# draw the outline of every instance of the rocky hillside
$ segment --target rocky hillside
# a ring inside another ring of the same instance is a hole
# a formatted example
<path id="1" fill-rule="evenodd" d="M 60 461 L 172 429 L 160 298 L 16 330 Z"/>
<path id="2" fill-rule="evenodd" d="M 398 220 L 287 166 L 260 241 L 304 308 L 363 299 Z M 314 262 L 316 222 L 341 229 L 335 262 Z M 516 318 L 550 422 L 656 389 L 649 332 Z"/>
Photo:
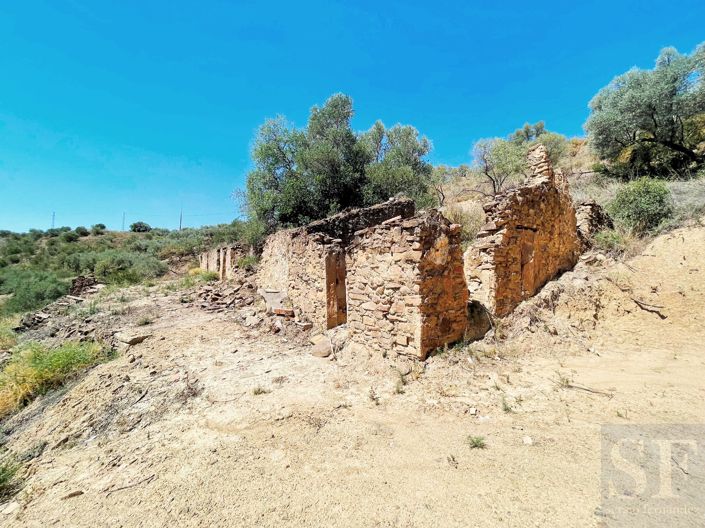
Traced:
<path id="1" fill-rule="evenodd" d="M 423 363 L 391 361 L 379 355 L 364 357 L 344 346 L 344 328 L 327 357 L 318 357 L 301 328 L 274 315 L 266 316 L 244 281 L 228 290 L 155 286 L 85 294 L 79 305 L 92 305 L 92 314 L 78 310 L 59 315 L 29 331 L 38 336 L 54 324 L 58 332 L 73 328 L 111 333 L 122 350 L 117 358 L 94 367 L 85 377 L 37 399 L 4 423 L 4 445 L 23 462 L 21 491 L 0 508 L 0 523 L 6 526 L 97 526 L 116 519 L 123 526 L 158 526 L 170 523 L 186 526 L 225 525 L 236 519 L 243 525 L 294 526 L 324 524 L 332 526 L 467 526 L 469 511 L 475 524 L 483 526 L 599 526 L 605 520 L 599 508 L 600 425 L 606 423 L 694 423 L 702 419 L 704 408 L 702 348 L 705 306 L 705 222 L 658 236 L 631 260 L 619 260 L 597 250 L 585 254 L 577 265 L 497 324 L 483 341 L 441 352 Z M 222 301 L 231 309 L 217 309 Z"/>

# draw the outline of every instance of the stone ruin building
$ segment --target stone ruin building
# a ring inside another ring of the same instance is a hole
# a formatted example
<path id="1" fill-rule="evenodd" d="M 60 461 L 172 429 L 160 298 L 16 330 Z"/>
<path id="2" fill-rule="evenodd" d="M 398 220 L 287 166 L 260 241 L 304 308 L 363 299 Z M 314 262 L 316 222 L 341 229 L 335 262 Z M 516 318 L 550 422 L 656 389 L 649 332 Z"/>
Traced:
<path id="1" fill-rule="evenodd" d="M 465 273 L 471 299 L 479 302 L 494 315 L 504 316 L 512 312 L 519 303 L 537 293 L 543 285 L 557 275 L 574 267 L 581 252 L 581 243 L 578 237 L 575 211 L 566 181 L 561 172 L 554 171 L 544 146 L 538 145 L 529 152 L 528 162 L 531 173 L 524 185 L 497 195 L 494 200 L 484 206 L 488 221 L 478 234 L 477 239 L 465 254 Z"/>
<path id="2" fill-rule="evenodd" d="M 258 290 L 275 313 L 292 316 L 323 331 L 346 323 L 349 341 L 371 350 L 389 354 L 393 353 L 425 359 L 433 349 L 464 339 L 480 339 L 489 328 L 491 316 L 506 316 L 523 300 L 532 296 L 549 280 L 574 266 L 586 243 L 576 227 L 576 214 L 564 176 L 552 168 L 545 148 L 539 145 L 529 152 L 528 159 L 531 175 L 524 185 L 497 195 L 491 203 L 485 205 L 486 222 L 475 241 L 463 255 L 460 237 L 461 227 L 434 210 L 417 214 L 412 200 L 401 198 L 367 208 L 346 211 L 299 228 L 279 231 L 266 239 L 257 274 Z M 201 256 L 201 266 L 227 278 L 239 248 L 223 247 Z M 594 212 L 592 207 L 585 210 L 583 224 L 589 225 Z"/>
<path id="3" fill-rule="evenodd" d="M 352 241 L 357 231 L 379 224 L 394 217 L 409 218 L 415 214 L 414 202 L 408 199 L 400 199 L 366 208 L 343 212 L 300 228 L 282 230 L 268 237 L 263 250 L 258 271 L 257 282 L 265 292 L 284 292 L 300 317 L 308 319 L 321 328 L 332 328 L 347 321 L 345 250 Z"/>
<path id="4" fill-rule="evenodd" d="M 460 236 L 461 226 L 450 222 L 436 210 L 407 219 L 395 218 L 358 232 L 347 253 L 348 329 L 351 341 L 372 350 L 416 356 L 422 359 L 435 349 L 462 339 L 466 330 L 468 293 L 463 274 L 462 250 Z"/>
<path id="5" fill-rule="evenodd" d="M 226 280 L 232 278 L 240 258 L 244 257 L 246 253 L 240 245 L 225 245 L 208 251 L 203 253 L 199 256 L 199 267 L 205 271 L 218 273 L 220 280 Z"/>
<path id="6" fill-rule="evenodd" d="M 299 228 L 281 231 L 267 238 L 257 276 L 263 295 L 282 293 L 289 299 L 298 318 L 310 320 L 317 328 L 328 329 L 347 323 L 350 340 L 370 348 L 425 358 L 428 351 L 462 338 L 465 330 L 467 295 L 463 273 L 459 225 L 453 225 L 436 211 L 414 216 L 414 203 L 408 199 L 397 199 L 371 207 L 344 212 Z"/>

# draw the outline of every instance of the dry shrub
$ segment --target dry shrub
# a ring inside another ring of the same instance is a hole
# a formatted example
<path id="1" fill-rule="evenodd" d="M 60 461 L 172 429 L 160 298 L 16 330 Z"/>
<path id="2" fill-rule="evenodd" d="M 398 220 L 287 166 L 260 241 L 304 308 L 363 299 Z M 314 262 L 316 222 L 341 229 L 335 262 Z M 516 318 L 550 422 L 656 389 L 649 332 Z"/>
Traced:
<path id="1" fill-rule="evenodd" d="M 486 223 L 486 215 L 480 203 L 476 201 L 468 201 L 452 204 L 446 207 L 443 212 L 444 216 L 452 222 L 462 226 L 461 239 L 464 246 L 465 246 L 475 239 L 482 226 Z"/>

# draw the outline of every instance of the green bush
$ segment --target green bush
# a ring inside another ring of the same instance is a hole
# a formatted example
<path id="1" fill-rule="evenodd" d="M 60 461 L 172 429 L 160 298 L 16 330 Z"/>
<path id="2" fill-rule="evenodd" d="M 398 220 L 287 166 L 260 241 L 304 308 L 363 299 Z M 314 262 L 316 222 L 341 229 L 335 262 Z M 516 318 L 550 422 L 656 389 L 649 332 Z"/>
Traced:
<path id="1" fill-rule="evenodd" d="M 674 210 L 673 202 L 670 190 L 664 182 L 648 178 L 642 178 L 627 184 L 618 191 L 614 199 L 608 206 L 609 212 L 619 224 L 639 234 L 643 234 L 656 228 L 665 220 L 673 216 Z"/>
<path id="2" fill-rule="evenodd" d="M 74 231 L 80 237 L 84 237 L 89 235 L 90 233 L 86 227 L 82 226 L 77 226 Z"/>
<path id="3" fill-rule="evenodd" d="M 19 317 L 15 316 L 10 317 L 0 317 L 0 350 L 9 350 L 17 344 L 17 337 L 13 329 L 13 328 L 17 326 L 19 322 Z"/>
<path id="4" fill-rule="evenodd" d="M 130 231 L 140 233 L 145 233 L 151 231 L 152 229 L 150 225 L 144 222 L 140 221 L 139 221 L 130 225 Z"/>
<path id="5" fill-rule="evenodd" d="M 79 238 L 79 234 L 73 231 L 67 231 L 69 232 L 64 232 L 61 236 L 62 240 L 66 242 L 74 242 L 78 240 Z"/>
<path id="6" fill-rule="evenodd" d="M 16 477 L 20 467 L 12 455 L 6 453 L 0 460 L 0 500 L 6 499 L 14 494 L 20 485 Z"/>
<path id="7" fill-rule="evenodd" d="M 106 228 L 105 224 L 100 223 L 93 225 L 91 228 L 91 233 L 94 235 L 101 235 L 105 233 Z"/>
<path id="8" fill-rule="evenodd" d="M 51 272 L 29 270 L 6 269 L 0 276 L 0 293 L 14 293 L 4 304 L 3 311 L 7 313 L 16 313 L 39 308 L 66 294 L 69 286 L 66 282 L 59 279 L 57 275 Z"/>
<path id="9" fill-rule="evenodd" d="M 160 276 L 166 272 L 167 266 L 155 257 L 148 255 L 131 252 L 114 250 L 104 252 L 99 255 L 94 268 L 95 276 L 100 280 L 110 283 L 116 283 L 120 284 L 129 283 L 136 283 L 146 279 L 155 278 Z"/>
<path id="10" fill-rule="evenodd" d="M 237 267 L 250 271 L 254 270 L 258 262 L 258 258 L 255 256 L 250 255 L 250 256 L 241 257 L 236 263 Z"/>

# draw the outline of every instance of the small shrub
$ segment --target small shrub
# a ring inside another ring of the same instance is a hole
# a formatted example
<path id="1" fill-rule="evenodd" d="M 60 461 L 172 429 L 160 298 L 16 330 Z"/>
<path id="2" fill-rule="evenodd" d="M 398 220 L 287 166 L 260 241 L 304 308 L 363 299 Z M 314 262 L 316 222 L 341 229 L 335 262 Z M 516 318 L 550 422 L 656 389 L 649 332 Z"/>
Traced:
<path id="1" fill-rule="evenodd" d="M 3 311 L 10 314 L 37 309 L 55 300 L 68 292 L 69 286 L 66 282 L 61 280 L 53 273 L 49 272 L 26 270 L 18 270 L 0 279 L 0 292 L 14 293 L 4 304 Z"/>
<path id="2" fill-rule="evenodd" d="M 246 256 L 239 258 L 236 264 L 238 268 L 245 269 L 249 271 L 253 271 L 258 263 L 258 260 L 256 256 L 250 255 L 251 256 Z"/>
<path id="3" fill-rule="evenodd" d="M 606 229 L 595 234 L 593 244 L 596 249 L 615 255 L 619 255 L 623 253 L 625 248 L 625 242 L 623 236 L 619 231 L 612 229 Z"/>
<path id="4" fill-rule="evenodd" d="M 5 454 L 1 460 L 0 458 L 0 501 L 11 496 L 17 491 L 19 484 L 16 477 L 19 470 L 20 466 L 10 454 Z"/>
<path id="5" fill-rule="evenodd" d="M 95 235 L 96 236 L 105 234 L 106 228 L 105 224 L 99 223 L 94 225 L 91 228 L 91 234 Z"/>
<path id="6" fill-rule="evenodd" d="M 486 215 L 481 205 L 477 202 L 463 202 L 462 205 L 458 204 L 454 204 L 447 207 L 443 212 L 444 216 L 452 222 L 462 226 L 461 235 L 461 241 L 464 247 L 468 245 L 471 241 L 475 239 L 482 226 L 486 223 Z"/>
<path id="7" fill-rule="evenodd" d="M 149 325 L 153 323 L 153 319 L 152 318 L 148 316 L 144 316 L 139 319 L 136 323 L 137 326 L 145 326 Z"/>
<path id="8" fill-rule="evenodd" d="M 146 279 L 155 278 L 162 275 L 167 269 L 166 265 L 153 256 L 137 253 L 112 250 L 100 254 L 94 268 L 94 273 L 98 279 L 110 283 L 122 284 L 136 283 Z"/>
<path id="9" fill-rule="evenodd" d="M 80 371 L 110 358 L 111 352 L 95 342 L 67 342 L 58 347 L 50 348 L 38 343 L 29 343 L 16 351 L 0 373 L 0 418 L 4 417 L 18 409 L 37 396 L 45 393 L 49 390 L 60 386 L 68 379 Z"/>
<path id="10" fill-rule="evenodd" d="M 256 396 L 266 394 L 270 392 L 269 390 L 260 386 L 256 386 L 252 391 L 252 394 Z"/>
<path id="11" fill-rule="evenodd" d="M 664 182 L 648 178 L 642 178 L 627 184 L 618 191 L 615 197 L 608 206 L 608 210 L 619 224 L 639 234 L 654 230 L 665 220 L 671 217 L 674 211 L 673 201 L 670 190 Z"/>
<path id="12" fill-rule="evenodd" d="M 0 318 L 0 350 L 9 350 L 17 344 L 17 337 L 13 329 L 19 324 L 18 317 L 6 317 L 4 318 Z"/>
<path id="13" fill-rule="evenodd" d="M 65 242 L 69 243 L 77 241 L 79 238 L 79 234 L 73 231 L 69 231 L 65 232 L 61 235 L 61 239 Z"/>
<path id="14" fill-rule="evenodd" d="M 193 277 L 203 282 L 211 282 L 216 281 L 220 279 L 220 275 L 216 272 L 211 271 L 207 271 L 200 268 L 193 268 L 188 271 L 189 277 Z"/>
<path id="15" fill-rule="evenodd" d="M 138 233 L 146 233 L 152 230 L 152 227 L 148 224 L 144 222 L 140 221 L 139 221 L 130 225 L 130 231 Z"/>
<path id="16" fill-rule="evenodd" d="M 505 413 L 510 413 L 514 412 L 514 409 L 512 405 L 507 401 L 506 397 L 502 396 L 502 408 Z"/>
<path id="17" fill-rule="evenodd" d="M 89 235 L 90 233 L 88 229 L 86 227 L 82 226 L 77 226 L 74 231 L 80 237 L 85 237 Z"/>
<path id="18" fill-rule="evenodd" d="M 593 247 L 613 257 L 631 257 L 639 253 L 644 244 L 644 241 L 631 232 L 621 228 L 609 229 L 603 230 L 595 234 L 593 241 Z"/>
<path id="19" fill-rule="evenodd" d="M 469 436 L 467 440 L 468 445 L 472 449 L 486 449 L 486 442 L 484 436 Z"/>

